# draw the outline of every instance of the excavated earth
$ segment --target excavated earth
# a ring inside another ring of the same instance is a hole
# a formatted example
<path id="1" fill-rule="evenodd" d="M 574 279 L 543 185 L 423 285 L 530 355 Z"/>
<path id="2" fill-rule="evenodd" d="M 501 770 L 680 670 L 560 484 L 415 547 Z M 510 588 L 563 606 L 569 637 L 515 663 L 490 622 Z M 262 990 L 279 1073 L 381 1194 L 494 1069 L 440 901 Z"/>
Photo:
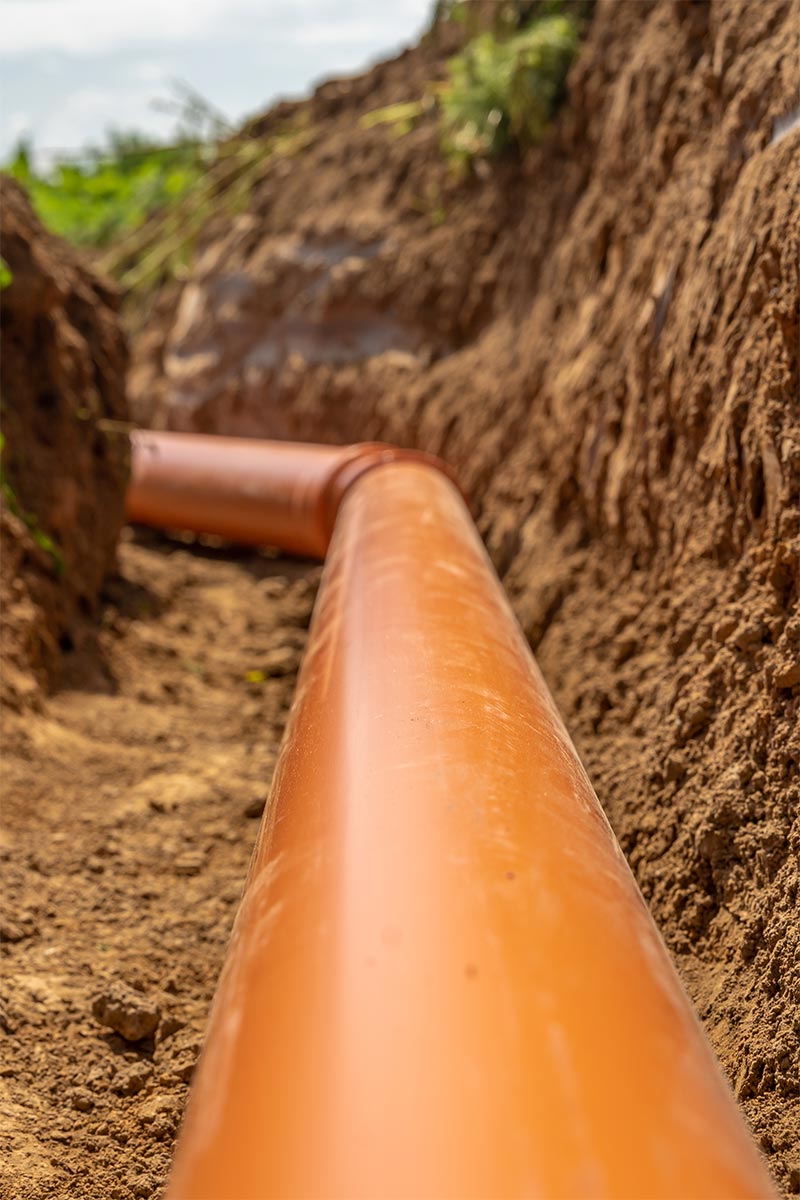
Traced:
<path id="1" fill-rule="evenodd" d="M 264 803 L 311 611 L 319 567 L 251 553 L 239 555 L 127 533 L 119 549 L 118 572 L 107 582 L 102 627 L 92 652 L 65 655 L 61 687 L 39 713 L 7 713 L 4 721 L 3 824 L 3 1055 L 0 1077 L 0 1122 L 5 1149 L 0 1171 L 0 1195 L 27 1200 L 78 1198 L 116 1200 L 157 1195 L 163 1184 L 215 984 Z"/>
<path id="2" fill-rule="evenodd" d="M 459 472 L 496 565 L 642 889 L 780 1188 L 800 1193 L 800 981 L 798 903 L 800 716 L 800 379 L 799 371 L 800 5 L 797 0 L 597 2 L 556 123 L 541 146 L 456 178 L 441 154 L 435 104 L 426 100 L 410 129 L 364 117 L 385 105 L 429 97 L 461 32 L 439 26 L 415 49 L 357 79 L 327 83 L 306 103 L 280 105 L 249 128 L 254 140 L 301 131 L 301 152 L 268 157 L 245 210 L 209 220 L 188 275 L 128 315 L 136 330 L 128 395 L 135 420 L 176 428 L 334 441 L 383 438 L 440 452 Z M 313 600 L 317 568 L 223 547 L 126 533 L 104 594 L 100 632 L 60 637 L 61 662 L 28 699 L 18 686 L 6 711 L 3 829 L 7 907 L 2 1118 L 10 1135 L 5 1188 L 18 1198 L 147 1196 L 159 1192 L 249 854 Z"/>

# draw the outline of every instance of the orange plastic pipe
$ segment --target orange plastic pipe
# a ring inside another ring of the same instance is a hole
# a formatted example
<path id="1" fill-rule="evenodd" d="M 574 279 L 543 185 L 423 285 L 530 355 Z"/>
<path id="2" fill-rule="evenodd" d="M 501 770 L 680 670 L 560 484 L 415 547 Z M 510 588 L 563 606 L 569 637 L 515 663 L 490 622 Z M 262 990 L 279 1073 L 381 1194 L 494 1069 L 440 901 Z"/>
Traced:
<path id="1" fill-rule="evenodd" d="M 295 554 L 324 558 L 342 494 L 361 473 L 399 457 L 444 466 L 427 454 L 374 443 L 345 446 L 316 445 L 169 432 L 139 431 L 132 434 L 132 467 L 126 502 L 128 519 L 138 523 L 219 535 L 248 545 L 270 544 Z"/>
<path id="2" fill-rule="evenodd" d="M 171 1178 L 170 1200 L 303 1200 L 619 1197 L 679 1200 L 775 1196 L 770 1181 L 502 591 L 459 493 L 441 472 L 402 459 L 363 473 L 343 493 L 296 695 L 243 900 L 221 978 Z"/>

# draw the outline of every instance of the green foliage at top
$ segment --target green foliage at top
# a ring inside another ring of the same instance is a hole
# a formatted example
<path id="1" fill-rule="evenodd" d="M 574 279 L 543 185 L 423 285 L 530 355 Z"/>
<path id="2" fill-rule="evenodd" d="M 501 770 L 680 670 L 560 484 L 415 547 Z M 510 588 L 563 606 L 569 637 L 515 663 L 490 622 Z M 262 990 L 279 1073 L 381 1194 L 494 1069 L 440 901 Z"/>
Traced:
<path id="1" fill-rule="evenodd" d="M 4 170 L 24 185 L 41 220 L 48 229 L 72 242 L 97 251 L 97 267 L 117 279 L 128 293 L 134 292 L 140 300 L 164 282 L 186 270 L 193 257 L 200 234 L 210 218 L 222 214 L 230 216 L 246 208 L 251 193 L 272 159 L 297 154 L 317 138 L 314 128 L 302 117 L 286 123 L 273 134 L 255 138 L 246 131 L 234 133 L 223 117 L 187 85 L 176 83 L 177 100 L 157 104 L 179 118 L 174 146 L 161 145 L 142 135 L 110 132 L 102 148 L 88 151 L 79 158 L 57 160 L 48 171 L 37 170 L 29 145 L 21 144 Z M 0 289 L 9 282 L 0 265 Z"/>
<path id="2" fill-rule="evenodd" d="M 497 154 L 512 147 L 523 148 L 541 140 L 553 116 L 562 93 L 566 74 L 578 48 L 579 30 L 574 17 L 557 13 L 541 17 L 519 32 L 505 39 L 490 32 L 477 35 L 448 64 L 449 80 L 440 96 L 445 126 L 444 149 L 452 158 L 467 163 L 475 156 Z"/>
<path id="3" fill-rule="evenodd" d="M 188 142 L 171 147 L 158 146 L 138 135 L 110 135 L 108 147 L 88 155 L 84 161 L 60 161 L 49 172 L 41 173 L 34 168 L 29 147 L 22 142 L 12 160 L 4 169 L 25 187 L 40 218 L 49 229 L 77 244 L 95 247 L 104 247 L 140 226 L 150 214 L 180 198 L 202 177 L 204 166 L 200 149 L 196 143 Z"/>
<path id="4" fill-rule="evenodd" d="M 46 228 L 74 243 L 95 248 L 111 246 L 136 230 L 155 214 L 172 206 L 195 187 L 217 156 L 219 141 L 229 135 L 230 129 L 223 115 L 188 85 L 176 79 L 171 96 L 152 105 L 176 117 L 175 143 L 167 146 L 137 132 L 108 131 L 104 145 L 77 156 L 58 158 L 47 171 L 36 169 L 29 144 L 21 141 L 11 160 L 2 169 L 22 183 Z"/>

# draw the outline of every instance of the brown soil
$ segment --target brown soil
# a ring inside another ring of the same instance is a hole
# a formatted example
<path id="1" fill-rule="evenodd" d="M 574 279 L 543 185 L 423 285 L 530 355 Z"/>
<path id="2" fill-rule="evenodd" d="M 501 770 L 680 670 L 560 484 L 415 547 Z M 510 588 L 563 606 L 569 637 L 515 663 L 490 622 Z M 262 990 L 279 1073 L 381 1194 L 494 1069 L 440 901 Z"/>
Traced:
<path id="1" fill-rule="evenodd" d="M 442 160 L 432 111 L 407 134 L 359 123 L 365 111 L 418 96 L 441 72 L 445 47 L 434 39 L 357 80 L 328 84 L 308 104 L 283 106 L 253 126 L 254 133 L 303 128 L 308 145 L 296 158 L 269 160 L 246 213 L 210 222 L 189 281 L 163 291 L 135 345 L 130 399 L 139 418 L 182 427 L 332 440 L 382 437 L 443 453 L 472 493 L 481 529 L 623 847 L 775 1175 L 788 1193 L 800 1192 L 800 975 L 798 965 L 800 694 L 800 425 L 798 357 L 800 126 L 791 123 L 800 64 L 800 6 L 796 0 L 600 2 L 570 78 L 568 100 L 547 141 L 520 161 L 493 162 L 459 183 Z M 150 1194 L 162 1177 L 186 1084 L 177 1078 L 171 1050 L 188 1073 L 253 835 L 241 810 L 265 785 L 291 678 L 248 686 L 244 675 L 287 641 L 285 604 L 308 612 L 311 585 L 286 583 L 266 597 L 258 573 L 288 573 L 286 564 L 152 542 L 126 543 L 98 658 L 76 652 L 75 674 L 39 717 L 12 718 L 7 767 L 20 916 L 14 919 L 13 1103 L 46 1117 L 11 1111 L 17 1156 L 29 1152 L 38 1174 L 14 1157 L 10 1173 L 21 1197 Z M 131 1048 L 99 1020 L 133 1031 L 160 1009 L 156 1037 Z M 45 953 L 67 964 L 62 984 Z"/>
<path id="2" fill-rule="evenodd" d="M 67 646 L 92 634 L 87 619 L 96 614 L 99 589 L 112 563 L 122 522 L 128 451 L 124 435 L 126 347 L 117 313 L 119 299 L 111 284 L 92 273 L 75 250 L 45 231 L 18 184 L 0 176 L 0 201 L 3 217 L 3 255 L 14 278 L 0 296 L 0 386 L 2 390 L 3 464 L 4 483 L 0 519 L 3 561 L 0 600 L 3 663 L 2 694 L 5 701 L 19 705 L 36 703 L 41 685 L 54 682 L 60 668 L 59 642 Z"/>
<path id="3" fill-rule="evenodd" d="M 310 614 L 319 567 L 174 543 L 126 538 L 120 549 L 120 573 L 109 582 L 97 652 L 66 655 L 63 686 L 40 713 L 5 713 L 3 778 L 3 1008 L 0 1020 L 5 1042 L 0 1082 L 0 1107 L 5 1149 L 0 1174 L 0 1194 L 16 1200 L 112 1200 L 155 1195 L 161 1188 L 258 824 Z M 247 682 L 251 670 L 264 672 L 263 682 Z"/>

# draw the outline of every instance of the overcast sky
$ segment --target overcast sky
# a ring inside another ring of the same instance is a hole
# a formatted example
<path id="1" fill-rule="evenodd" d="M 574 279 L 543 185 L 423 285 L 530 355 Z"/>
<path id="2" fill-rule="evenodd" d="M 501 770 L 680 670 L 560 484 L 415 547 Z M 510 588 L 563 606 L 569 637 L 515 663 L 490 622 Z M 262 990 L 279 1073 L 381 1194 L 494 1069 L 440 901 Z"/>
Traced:
<path id="1" fill-rule="evenodd" d="M 101 141 L 106 128 L 135 129 L 168 138 L 176 118 L 153 109 L 152 102 L 172 96 L 171 80 L 184 80 L 233 121 L 262 109 L 277 97 L 302 95 L 321 77 L 354 71 L 412 41 L 426 23 L 433 0 L 0 0 L 0 162 L 22 134 L 30 137 L 39 150 L 78 151 L 87 144 Z"/>

